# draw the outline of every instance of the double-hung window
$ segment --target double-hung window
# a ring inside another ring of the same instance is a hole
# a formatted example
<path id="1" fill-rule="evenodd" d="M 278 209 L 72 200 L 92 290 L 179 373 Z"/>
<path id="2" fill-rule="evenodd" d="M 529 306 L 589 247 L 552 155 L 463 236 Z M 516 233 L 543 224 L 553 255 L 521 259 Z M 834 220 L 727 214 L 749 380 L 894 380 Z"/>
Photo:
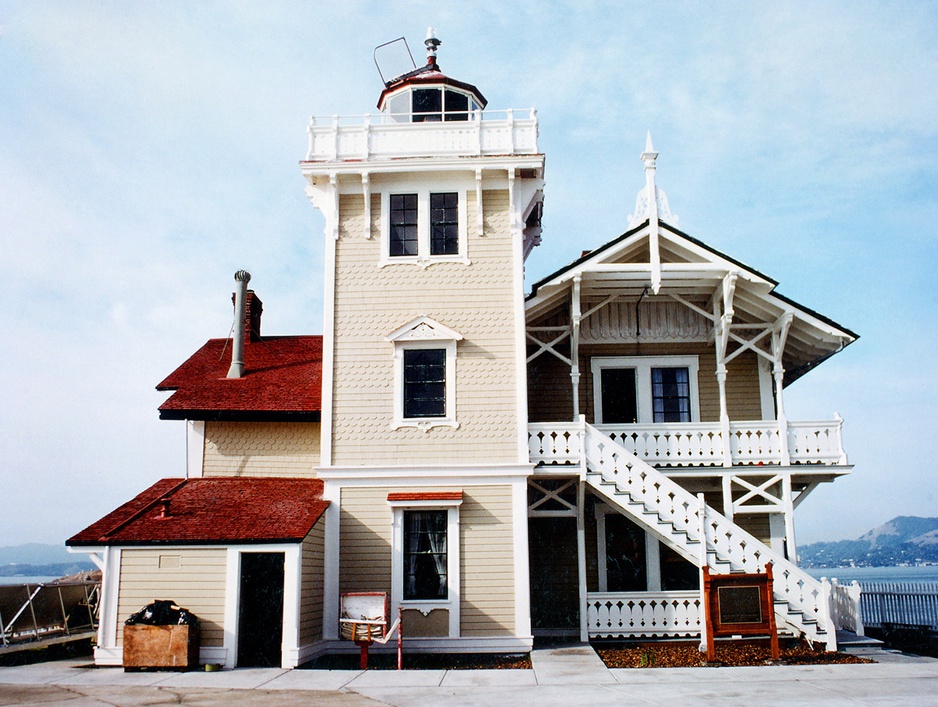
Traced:
<path id="1" fill-rule="evenodd" d="M 429 491 L 412 489 L 390 492 L 387 499 L 393 515 L 392 538 L 392 580 L 391 591 L 392 609 L 417 610 L 425 615 L 442 610 L 448 617 L 445 630 L 450 637 L 459 636 L 460 589 L 459 508 L 463 500 L 462 490 L 437 490 Z"/>
<path id="2" fill-rule="evenodd" d="M 396 194 L 390 196 L 390 218 L 389 255 L 393 257 L 418 255 L 418 200 L 416 194 Z"/>
<path id="3" fill-rule="evenodd" d="M 411 419 L 416 418 L 440 418 L 446 416 L 446 350 L 433 348 L 429 349 L 403 349 L 403 417 Z"/>
<path id="4" fill-rule="evenodd" d="M 424 431 L 439 426 L 457 428 L 456 413 L 456 358 L 457 342 L 463 338 L 461 334 L 425 316 L 415 319 L 389 334 L 386 338 L 393 346 L 394 368 L 394 411 L 391 428 L 416 427 Z"/>
<path id="5" fill-rule="evenodd" d="M 458 193 L 430 193 L 430 255 L 458 255 L 459 249 Z"/>
<path id="6" fill-rule="evenodd" d="M 402 596 L 404 600 L 442 600 L 448 599 L 447 510 L 403 510 L 403 587 Z"/>
<path id="7" fill-rule="evenodd" d="M 383 228 L 385 238 L 380 265 L 413 263 L 424 267 L 438 261 L 468 263 L 467 252 L 467 225 L 466 206 L 462 191 L 440 189 L 386 194 L 384 200 L 386 224 Z"/>

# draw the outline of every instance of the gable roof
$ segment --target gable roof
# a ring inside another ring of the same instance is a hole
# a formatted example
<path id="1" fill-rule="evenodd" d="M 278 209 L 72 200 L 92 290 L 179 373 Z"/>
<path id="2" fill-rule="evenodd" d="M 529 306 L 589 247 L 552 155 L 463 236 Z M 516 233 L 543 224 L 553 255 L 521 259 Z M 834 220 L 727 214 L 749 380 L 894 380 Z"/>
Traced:
<path id="1" fill-rule="evenodd" d="M 788 315 L 794 316 L 784 352 L 785 386 L 857 339 L 858 335 L 829 318 L 776 292 L 777 281 L 677 229 L 664 221 L 659 221 L 656 244 L 661 258 L 659 267 L 661 287 L 657 300 L 680 296 L 684 302 L 697 300 L 698 312 L 722 286 L 723 278 L 730 273 L 737 276 L 733 306 L 741 325 L 770 324 Z M 589 252 L 534 284 L 526 300 L 527 322 L 539 322 L 563 310 L 574 281 L 581 281 L 581 296 L 595 305 L 613 295 L 627 298 L 636 303 L 655 298 L 655 291 L 649 293 L 653 271 L 649 256 L 652 234 L 651 223 L 647 219 L 622 235 Z"/>
<path id="2" fill-rule="evenodd" d="M 328 502 L 321 500 L 323 482 L 317 479 L 221 477 L 191 479 L 169 478 L 163 479 L 66 541 L 67 546 L 135 545 L 170 545 L 299 542 L 303 540 L 327 508 Z"/>
<path id="3" fill-rule="evenodd" d="M 586 252 L 579 258 L 545 277 L 533 284 L 531 293 L 525 299 L 530 299 L 536 296 L 539 288 L 575 268 L 590 260 L 601 260 L 603 254 L 630 239 L 648 226 L 650 221 L 646 220 L 619 236 L 591 251 Z M 718 257 L 757 277 L 770 283 L 773 287 L 779 285 L 777 281 L 734 258 L 718 250 L 663 221 L 659 221 L 659 226 Z"/>
<path id="4" fill-rule="evenodd" d="M 322 336 L 274 336 L 245 342 L 245 374 L 240 378 L 227 378 L 232 346 L 230 339 L 211 339 L 157 386 L 158 391 L 176 391 L 159 409 L 161 419 L 278 421 L 316 421 L 320 420 L 322 375 Z"/>

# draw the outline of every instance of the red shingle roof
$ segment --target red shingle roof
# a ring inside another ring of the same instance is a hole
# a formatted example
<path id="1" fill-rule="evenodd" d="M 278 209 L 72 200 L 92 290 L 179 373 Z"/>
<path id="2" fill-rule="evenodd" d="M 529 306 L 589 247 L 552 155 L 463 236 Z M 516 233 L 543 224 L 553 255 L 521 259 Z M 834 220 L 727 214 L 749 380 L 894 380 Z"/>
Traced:
<path id="1" fill-rule="evenodd" d="M 301 542 L 329 505 L 321 499 L 323 483 L 316 479 L 220 477 L 191 479 L 167 478 L 160 481 L 68 540 L 66 546 L 130 545 L 166 545 Z"/>
<path id="2" fill-rule="evenodd" d="M 230 365 L 232 345 L 230 339 L 211 339 L 185 362 L 157 386 L 157 390 L 173 390 L 177 391 L 159 408 L 161 419 L 249 419 L 318 421 L 321 406 L 322 364 L 322 336 L 290 336 L 286 337 L 268 337 L 245 343 L 245 373 L 242 378 L 230 379 L 226 377 Z"/>

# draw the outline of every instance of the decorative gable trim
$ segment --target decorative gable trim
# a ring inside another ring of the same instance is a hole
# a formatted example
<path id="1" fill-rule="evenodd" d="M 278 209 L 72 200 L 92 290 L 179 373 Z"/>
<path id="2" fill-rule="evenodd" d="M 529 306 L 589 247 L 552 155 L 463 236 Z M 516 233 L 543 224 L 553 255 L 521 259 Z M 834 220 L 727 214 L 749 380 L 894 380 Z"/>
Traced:
<path id="1" fill-rule="evenodd" d="M 428 316 L 423 315 L 418 317 L 387 335 L 386 340 L 392 343 L 438 341 L 461 341 L 464 337 L 454 330 L 441 324 Z"/>

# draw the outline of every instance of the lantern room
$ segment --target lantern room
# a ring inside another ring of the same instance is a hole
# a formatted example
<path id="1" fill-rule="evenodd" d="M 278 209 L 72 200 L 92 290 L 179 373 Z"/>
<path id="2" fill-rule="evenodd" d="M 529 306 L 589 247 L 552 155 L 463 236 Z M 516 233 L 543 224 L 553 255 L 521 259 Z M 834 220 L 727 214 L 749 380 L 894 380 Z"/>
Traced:
<path id="1" fill-rule="evenodd" d="M 378 102 L 377 106 L 389 123 L 408 123 L 476 120 L 487 102 L 475 86 L 447 77 L 440 71 L 436 58 L 436 51 L 441 43 L 432 28 L 428 32 L 425 42 L 428 54 L 427 63 L 423 66 L 387 81 Z"/>

